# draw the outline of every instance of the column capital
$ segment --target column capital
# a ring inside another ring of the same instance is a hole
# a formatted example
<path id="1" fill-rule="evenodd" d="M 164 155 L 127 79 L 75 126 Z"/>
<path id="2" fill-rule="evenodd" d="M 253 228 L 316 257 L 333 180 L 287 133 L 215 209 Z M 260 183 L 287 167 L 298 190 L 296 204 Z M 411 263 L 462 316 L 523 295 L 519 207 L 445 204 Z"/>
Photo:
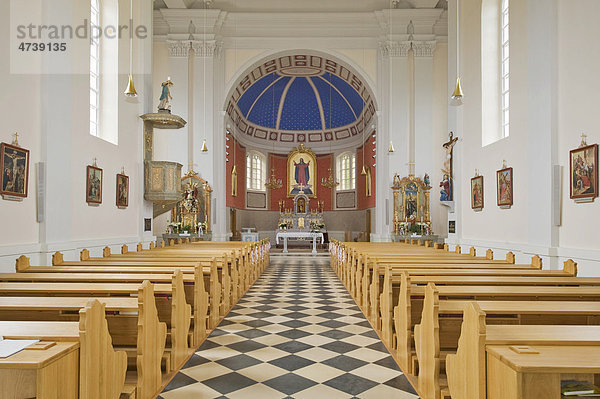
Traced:
<path id="1" fill-rule="evenodd" d="M 189 54 L 189 50 L 191 46 L 191 40 L 167 40 L 166 42 L 170 57 L 187 57 Z"/>
<path id="2" fill-rule="evenodd" d="M 167 40 L 166 43 L 171 57 L 188 57 L 190 49 L 193 49 L 196 57 L 215 57 L 220 58 L 222 52 L 223 42 L 216 40 Z"/>
<path id="3" fill-rule="evenodd" d="M 413 41 L 412 44 L 413 52 L 415 57 L 432 57 L 436 46 L 436 41 Z"/>
<path id="4" fill-rule="evenodd" d="M 190 42 L 194 50 L 196 57 L 213 57 L 220 58 L 223 46 L 223 42 L 216 40 L 194 40 Z"/>
<path id="5" fill-rule="evenodd" d="M 411 47 L 411 41 L 398 41 L 386 40 L 380 42 L 379 45 L 380 50 L 384 57 L 407 57 L 409 51 Z"/>

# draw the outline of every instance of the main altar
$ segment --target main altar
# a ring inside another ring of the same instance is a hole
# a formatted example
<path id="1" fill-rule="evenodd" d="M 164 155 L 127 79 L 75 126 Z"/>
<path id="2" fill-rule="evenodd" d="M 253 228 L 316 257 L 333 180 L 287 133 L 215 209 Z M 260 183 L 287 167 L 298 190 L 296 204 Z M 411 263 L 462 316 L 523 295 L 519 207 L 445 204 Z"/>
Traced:
<path id="1" fill-rule="evenodd" d="M 323 217 L 323 206 L 321 202 L 317 202 L 317 209 L 309 209 L 310 200 L 309 196 L 305 194 L 304 188 L 301 183 L 298 192 L 293 198 L 293 209 L 284 209 L 284 202 L 280 200 L 280 214 L 276 236 L 276 243 L 279 244 L 283 240 L 283 252 L 288 253 L 288 240 L 307 241 L 312 241 L 312 253 L 317 254 L 316 245 L 319 238 L 321 245 L 324 241 L 324 233 L 325 225 Z"/>

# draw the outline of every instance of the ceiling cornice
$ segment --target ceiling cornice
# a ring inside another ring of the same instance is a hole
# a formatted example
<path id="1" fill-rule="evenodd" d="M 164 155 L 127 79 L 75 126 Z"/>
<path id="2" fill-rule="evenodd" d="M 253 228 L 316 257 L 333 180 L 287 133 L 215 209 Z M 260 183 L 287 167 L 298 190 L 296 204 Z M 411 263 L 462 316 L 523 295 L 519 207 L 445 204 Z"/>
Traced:
<path id="1" fill-rule="evenodd" d="M 351 12 L 273 13 L 235 13 L 212 9 L 161 9 L 154 12 L 154 35 L 160 38 L 170 34 L 188 34 L 192 20 L 197 33 L 205 32 L 226 37 L 279 38 L 296 38 L 300 37 L 323 38 L 369 38 L 393 35 L 405 35 L 409 24 L 412 20 L 415 38 L 420 37 L 420 40 L 444 40 L 447 36 L 447 11 L 436 8 L 424 9 L 392 9 L 370 12 Z"/>

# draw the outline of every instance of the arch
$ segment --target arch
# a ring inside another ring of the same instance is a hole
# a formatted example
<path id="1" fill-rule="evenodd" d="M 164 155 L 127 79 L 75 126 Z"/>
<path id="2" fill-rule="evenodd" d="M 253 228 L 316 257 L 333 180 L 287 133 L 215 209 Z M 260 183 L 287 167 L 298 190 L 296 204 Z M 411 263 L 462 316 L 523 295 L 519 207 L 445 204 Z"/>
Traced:
<path id="1" fill-rule="evenodd" d="M 363 69 L 344 55 L 329 51 L 310 49 L 291 49 L 283 50 L 266 51 L 246 62 L 226 85 L 223 109 L 226 122 L 231 121 L 240 137 L 251 142 L 255 142 L 258 147 L 266 145 L 270 146 L 274 143 L 290 144 L 330 142 L 330 144 L 352 142 L 357 141 L 376 118 L 378 106 L 373 83 Z M 238 101 L 247 90 L 260 79 L 275 71 L 290 76 L 313 76 L 329 73 L 343 80 L 355 90 L 364 102 L 364 106 L 358 118 L 349 124 L 338 128 L 321 129 L 313 131 L 290 131 L 279 129 L 273 129 L 254 124 L 248 120 L 238 106 Z"/>

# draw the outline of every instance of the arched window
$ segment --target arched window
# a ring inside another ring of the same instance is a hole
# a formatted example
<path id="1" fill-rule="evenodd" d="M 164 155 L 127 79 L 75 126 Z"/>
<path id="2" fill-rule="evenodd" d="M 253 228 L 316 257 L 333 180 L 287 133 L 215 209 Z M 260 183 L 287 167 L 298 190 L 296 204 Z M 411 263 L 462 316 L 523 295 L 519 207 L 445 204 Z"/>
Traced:
<path id="1" fill-rule="evenodd" d="M 256 191 L 265 191 L 265 186 L 266 164 L 264 155 L 258 152 L 252 151 L 246 155 L 247 171 L 246 175 L 247 177 L 247 190 Z"/>
<path id="2" fill-rule="evenodd" d="M 99 122 L 100 84 L 100 48 L 99 39 L 96 35 L 91 35 L 90 42 L 90 134 L 97 137 L 99 134 Z M 100 23 L 100 9 L 99 0 L 91 0 L 91 4 L 90 25 L 99 29 Z"/>
<path id="3" fill-rule="evenodd" d="M 341 154 L 337 158 L 337 178 L 339 182 L 338 190 L 355 190 L 356 162 L 356 155 L 351 152 L 346 152 Z"/>

